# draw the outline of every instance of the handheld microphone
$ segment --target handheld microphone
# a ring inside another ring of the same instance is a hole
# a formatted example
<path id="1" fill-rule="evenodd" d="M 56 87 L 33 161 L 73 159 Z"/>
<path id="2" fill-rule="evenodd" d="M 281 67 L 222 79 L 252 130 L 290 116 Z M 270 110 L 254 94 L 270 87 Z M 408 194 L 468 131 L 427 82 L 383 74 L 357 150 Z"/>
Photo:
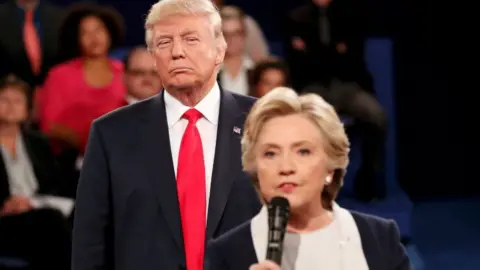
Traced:
<path id="1" fill-rule="evenodd" d="M 281 265 L 283 249 L 283 243 L 290 211 L 290 207 L 289 203 L 287 199 L 283 197 L 274 197 L 270 202 L 268 206 L 268 213 L 269 217 L 268 221 L 269 225 L 268 239 L 266 259 L 274 262 L 278 265 Z"/>

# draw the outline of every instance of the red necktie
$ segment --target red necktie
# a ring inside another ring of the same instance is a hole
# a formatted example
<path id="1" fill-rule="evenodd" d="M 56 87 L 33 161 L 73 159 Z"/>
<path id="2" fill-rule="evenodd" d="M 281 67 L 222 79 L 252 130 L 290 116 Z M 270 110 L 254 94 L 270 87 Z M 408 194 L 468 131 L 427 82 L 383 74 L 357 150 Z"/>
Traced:
<path id="1" fill-rule="evenodd" d="M 25 13 L 25 19 L 24 23 L 23 34 L 24 44 L 26 52 L 31 64 L 32 70 L 34 74 L 38 74 L 40 72 L 41 64 L 41 52 L 40 43 L 37 31 L 34 24 L 33 17 L 33 11 L 28 9 Z"/>
<path id="2" fill-rule="evenodd" d="M 181 217 L 186 258 L 186 265 L 188 270 L 203 270 L 205 241 L 206 219 L 206 199 L 205 176 L 205 170 L 202 143 L 199 132 L 196 126 L 196 122 L 202 117 L 201 113 L 195 109 L 190 109 L 182 116 L 189 121 L 182 139 L 180 147 L 177 174 L 177 188 Z"/>

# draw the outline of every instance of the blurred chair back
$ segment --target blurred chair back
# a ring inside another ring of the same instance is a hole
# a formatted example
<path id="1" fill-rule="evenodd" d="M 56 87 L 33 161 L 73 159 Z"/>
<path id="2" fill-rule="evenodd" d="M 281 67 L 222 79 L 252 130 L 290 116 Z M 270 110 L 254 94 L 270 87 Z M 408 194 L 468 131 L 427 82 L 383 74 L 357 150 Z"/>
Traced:
<path id="1" fill-rule="evenodd" d="M 386 113 L 388 121 L 388 134 L 386 143 L 385 168 L 385 175 L 387 180 L 387 184 L 390 192 L 398 188 L 396 160 L 397 153 L 396 144 L 396 121 L 395 98 L 394 58 L 393 43 L 391 39 L 387 38 L 368 38 L 365 44 L 365 57 L 367 68 L 372 75 L 377 98 L 383 107 Z"/>

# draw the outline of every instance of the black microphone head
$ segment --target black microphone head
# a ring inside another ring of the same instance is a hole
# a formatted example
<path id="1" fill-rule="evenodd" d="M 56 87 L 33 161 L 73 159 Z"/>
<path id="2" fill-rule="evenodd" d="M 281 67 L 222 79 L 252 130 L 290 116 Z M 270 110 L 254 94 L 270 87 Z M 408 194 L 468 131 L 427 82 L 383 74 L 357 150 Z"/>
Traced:
<path id="1" fill-rule="evenodd" d="M 273 198 L 272 198 L 270 202 L 270 206 L 275 208 L 277 207 L 283 209 L 289 209 L 289 203 L 288 199 L 287 199 L 283 197 L 278 196 Z"/>
<path id="2" fill-rule="evenodd" d="M 272 198 L 269 204 L 268 203 L 269 223 L 269 227 L 275 227 L 280 228 L 284 226 L 286 226 L 286 224 L 288 220 L 290 212 L 290 206 L 289 202 L 286 198 L 278 196 L 273 198 Z"/>

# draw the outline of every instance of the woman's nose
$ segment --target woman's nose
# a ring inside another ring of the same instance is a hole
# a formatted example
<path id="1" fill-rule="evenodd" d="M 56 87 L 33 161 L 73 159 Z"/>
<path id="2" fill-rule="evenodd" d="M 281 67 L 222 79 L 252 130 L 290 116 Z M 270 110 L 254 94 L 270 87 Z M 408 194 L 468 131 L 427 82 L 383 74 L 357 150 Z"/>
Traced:
<path id="1" fill-rule="evenodd" d="M 290 175 L 295 173 L 296 169 L 295 162 L 294 158 L 290 155 L 285 155 L 281 158 L 279 166 L 280 175 Z"/>

